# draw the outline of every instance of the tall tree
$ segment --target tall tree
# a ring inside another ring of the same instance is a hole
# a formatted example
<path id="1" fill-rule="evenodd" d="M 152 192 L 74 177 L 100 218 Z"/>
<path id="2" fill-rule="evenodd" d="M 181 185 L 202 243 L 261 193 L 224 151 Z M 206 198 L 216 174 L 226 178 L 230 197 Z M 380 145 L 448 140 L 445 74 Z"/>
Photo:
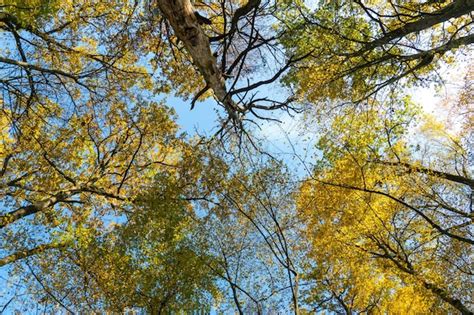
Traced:
<path id="1" fill-rule="evenodd" d="M 0 218 L 0 228 L 2 232 L 2 254 L 1 265 L 14 261 L 14 258 L 24 258 L 27 253 L 33 254 L 49 240 L 52 234 L 84 220 L 96 220 L 97 227 L 100 228 L 102 217 L 108 214 L 115 214 L 119 216 L 126 211 L 139 192 L 144 189 L 156 173 L 161 172 L 175 162 L 179 154 L 180 140 L 174 137 L 175 126 L 169 116 L 169 110 L 159 105 L 142 103 L 141 108 L 131 112 L 125 109 L 123 104 L 116 104 L 109 110 L 101 112 L 88 110 L 84 117 L 72 117 L 61 127 L 53 127 L 39 117 L 30 117 L 25 124 L 19 124 L 23 134 L 19 138 L 7 137 L 2 146 L 2 150 L 5 154 L 2 163 L 1 181 L 2 211 Z"/>
<path id="2" fill-rule="evenodd" d="M 452 131 L 431 119 L 424 118 L 411 109 L 411 103 L 407 101 L 384 112 L 375 104 L 369 109 L 360 111 L 351 109 L 334 119 L 327 134 L 321 140 L 320 145 L 324 152 L 324 157 L 312 176 L 302 185 L 299 206 L 301 216 L 307 220 L 306 229 L 308 238 L 313 242 L 311 253 L 317 267 L 308 276 L 318 282 L 311 301 L 315 306 L 347 313 L 358 312 L 443 312 L 457 310 L 464 314 L 472 314 L 469 279 L 472 274 L 469 253 L 474 243 L 472 232 L 472 200 L 473 182 L 470 168 L 470 130 Z M 411 138 L 410 126 L 417 125 L 417 139 Z"/>
<path id="3" fill-rule="evenodd" d="M 212 257 L 205 255 L 205 244 L 195 228 L 200 225 L 194 214 L 192 204 L 181 196 L 185 187 L 176 172 L 161 173 L 155 177 L 153 186 L 145 193 L 141 194 L 134 206 L 136 209 L 122 222 L 116 221 L 110 225 L 105 233 L 97 233 L 95 228 L 84 222 L 60 236 L 72 244 L 67 248 L 58 252 L 51 251 L 28 261 L 24 266 L 25 282 L 30 284 L 29 291 L 32 302 L 44 305 L 45 309 L 60 307 L 70 312 L 120 312 L 135 311 L 156 314 L 184 311 L 188 312 L 197 311 L 208 312 L 217 294 L 213 274 L 207 267 L 212 261 Z M 57 263 L 50 264 L 51 259 Z"/>
<path id="4" fill-rule="evenodd" d="M 3 265 L 53 247 L 63 246 L 53 241 L 51 232 L 68 227 L 78 220 L 94 217 L 99 223 L 105 214 L 125 211 L 138 192 L 149 183 L 154 173 L 162 171 L 168 163 L 174 163 L 183 142 L 175 136 L 176 129 L 171 111 L 161 104 L 143 100 L 145 93 L 153 88 L 147 71 L 139 62 L 145 52 L 133 38 L 140 22 L 137 18 L 140 5 L 136 2 L 104 2 L 6 1 L 0 13 L 0 32 L 3 40 L 0 52 L 1 94 L 0 98 L 1 144 L 0 194 L 2 198 L 0 217 L 2 248 L 0 264 Z"/>
<path id="5" fill-rule="evenodd" d="M 302 54 L 311 50 L 311 56 L 296 67 L 292 68 L 285 80 L 294 87 L 299 95 L 310 102 L 322 100 L 334 100 L 350 102 L 360 102 L 383 91 L 385 87 L 396 89 L 427 78 L 437 80 L 435 71 L 440 64 L 453 62 L 453 52 L 474 42 L 474 36 L 472 32 L 472 13 L 474 9 L 474 2 L 469 0 L 457 1 L 330 1 L 310 7 L 299 1 L 288 2 L 288 9 L 281 12 L 282 19 L 287 22 L 281 27 L 289 29 L 281 41 L 291 53 Z"/>

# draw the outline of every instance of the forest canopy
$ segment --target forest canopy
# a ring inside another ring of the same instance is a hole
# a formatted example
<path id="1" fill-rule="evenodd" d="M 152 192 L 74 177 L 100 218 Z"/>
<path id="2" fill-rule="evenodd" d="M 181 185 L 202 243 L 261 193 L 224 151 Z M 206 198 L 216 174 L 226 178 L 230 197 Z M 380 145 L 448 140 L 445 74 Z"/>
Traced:
<path id="1" fill-rule="evenodd" d="M 0 313 L 84 313 L 197 314 L 224 313 L 253 314 L 473 314 L 474 103 L 474 0 L 330 1 L 242 0 L 65 0 L 0 0 Z M 183 124 L 182 115 L 203 124 L 204 128 Z"/>

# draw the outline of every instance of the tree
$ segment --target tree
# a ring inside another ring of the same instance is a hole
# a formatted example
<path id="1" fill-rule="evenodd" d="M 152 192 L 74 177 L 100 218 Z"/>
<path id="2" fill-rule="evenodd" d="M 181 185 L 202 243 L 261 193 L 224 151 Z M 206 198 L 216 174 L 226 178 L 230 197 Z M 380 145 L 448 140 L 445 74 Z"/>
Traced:
<path id="1" fill-rule="evenodd" d="M 93 211 L 97 214 L 104 214 L 112 210 L 110 202 L 116 205 L 127 204 L 146 182 L 148 165 L 165 164 L 173 162 L 173 158 L 168 158 L 172 153 L 167 148 L 173 141 L 175 127 L 169 116 L 169 111 L 160 105 L 143 103 L 141 108 L 132 112 L 126 111 L 123 104 L 118 104 L 106 111 L 101 112 L 84 109 L 84 116 L 71 118 L 62 126 L 56 128 L 41 120 L 42 117 L 30 117 L 27 122 L 17 124 L 25 133 L 16 139 L 7 135 L 2 148 L 5 153 L 1 171 L 2 181 L 3 212 L 0 218 L 0 226 L 5 233 L 5 240 L 7 244 L 24 246 L 21 235 L 33 240 L 40 231 L 35 232 L 35 225 L 44 225 L 50 228 L 89 216 Z M 108 123 L 106 128 L 102 125 L 103 121 Z M 31 220 L 31 216 L 36 215 L 35 220 Z M 154 125 L 161 129 L 150 128 Z M 137 175 L 141 176 L 139 183 Z"/>
<path id="2" fill-rule="evenodd" d="M 184 142 L 175 136 L 176 128 L 171 111 L 161 104 L 142 100 L 143 93 L 150 88 L 148 75 L 138 63 L 144 50 L 134 50 L 135 41 L 130 40 L 138 20 L 128 20 L 135 15 L 138 4 L 118 2 L 80 2 L 76 3 L 47 1 L 27 2 L 8 1 L 3 7 L 0 16 L 0 31 L 5 40 L 1 50 L 0 66 L 2 93 L 0 100 L 2 138 L 0 146 L 2 207 L 0 217 L 3 244 L 1 266 L 44 250 L 65 245 L 53 240 L 51 233 L 58 229 L 62 230 L 78 221 L 94 219 L 99 227 L 103 216 L 108 213 L 122 214 L 141 190 L 149 184 L 154 175 L 174 163 Z"/>
<path id="3" fill-rule="evenodd" d="M 472 272 L 467 253 L 472 250 L 472 176 L 469 172 L 469 135 L 462 131 L 453 132 L 416 112 L 408 100 L 385 111 L 375 104 L 364 110 L 348 109 L 343 116 L 337 116 L 320 142 L 324 157 L 312 176 L 301 186 L 301 196 L 298 202 L 301 215 L 306 221 L 306 235 L 313 243 L 311 252 L 316 268 L 307 276 L 319 282 L 310 301 L 318 307 L 349 313 L 356 312 L 445 312 L 455 309 L 464 314 L 472 314 L 472 305 L 469 297 L 471 288 L 465 285 Z M 411 137 L 410 126 L 417 125 L 417 139 Z"/>
<path id="4" fill-rule="evenodd" d="M 225 149 L 219 144 L 214 144 L 193 152 L 192 160 L 199 156 L 199 161 L 194 164 L 187 162 L 186 179 L 197 175 L 196 184 L 187 185 L 186 192 L 183 197 L 194 204 L 196 218 L 193 222 L 197 233 L 206 245 L 204 256 L 214 257 L 206 267 L 216 279 L 216 284 L 220 293 L 220 299 L 216 301 L 216 308 L 225 312 L 232 310 L 240 314 L 251 313 L 263 314 L 274 311 L 281 311 L 298 313 L 299 303 L 299 273 L 301 269 L 297 257 L 302 251 L 297 247 L 304 242 L 296 239 L 294 230 L 297 225 L 293 196 L 294 185 L 288 171 L 282 163 L 265 155 L 258 154 L 254 143 L 240 143 L 240 139 L 235 139 Z"/>
<path id="5" fill-rule="evenodd" d="M 29 114 L 34 114 L 38 107 L 48 108 L 54 104 L 66 111 L 61 114 L 72 116 L 75 108 L 87 104 L 96 106 L 102 102 L 113 102 L 121 98 L 130 97 L 131 88 L 149 87 L 150 79 L 144 67 L 137 64 L 145 52 L 141 47 L 134 48 L 137 44 L 132 38 L 138 20 L 134 19 L 139 4 L 125 2 L 91 3 L 87 1 L 75 3 L 50 1 L 28 1 L 28 5 L 20 1 L 7 1 L 0 15 L 1 32 L 5 39 L 5 44 L 2 48 L 0 61 L 2 76 L 1 84 L 3 89 L 2 100 L 3 115 L 10 117 L 10 123 L 15 124 L 17 120 L 26 119 Z M 14 132 L 21 132 L 14 127 Z"/>
<path id="6" fill-rule="evenodd" d="M 444 62 L 450 63 L 455 58 L 453 52 L 465 46 L 471 45 L 474 40 L 472 32 L 472 14 L 474 3 L 469 0 L 459 1 L 329 1 L 311 8 L 298 1 L 288 3 L 288 9 L 281 12 L 282 18 L 286 23 L 282 27 L 287 28 L 286 36 L 282 38 L 282 42 L 292 54 L 301 54 L 310 51 L 312 55 L 297 66 L 292 68 L 285 79 L 287 83 L 295 88 L 300 96 L 311 103 L 322 100 L 335 100 L 349 102 L 360 102 L 389 88 L 394 90 L 426 79 L 433 80 L 438 66 Z"/>
<path id="7" fill-rule="evenodd" d="M 193 103 L 208 90 L 212 91 L 216 100 L 227 110 L 228 118 L 223 124 L 232 123 L 239 128 L 246 114 L 250 114 L 258 118 L 262 118 L 260 111 L 282 109 L 291 109 L 290 103 L 294 100 L 291 96 L 286 99 L 278 100 L 268 96 L 257 97 L 258 88 L 278 81 L 281 75 L 287 71 L 290 67 L 307 57 L 308 53 L 286 56 L 279 46 L 278 41 L 286 31 L 275 32 L 268 29 L 277 21 L 272 18 L 280 6 L 279 1 L 268 1 L 252 0 L 243 4 L 239 1 L 227 0 L 222 1 L 196 2 L 194 6 L 190 0 L 178 1 L 153 1 L 153 5 L 157 6 L 166 22 L 170 24 L 175 36 L 184 47 L 192 62 L 204 80 L 205 86 L 194 97 Z M 268 79 L 254 80 L 245 72 L 254 73 L 251 65 L 257 62 L 259 67 L 275 63 L 277 70 Z M 203 13 L 199 13 L 197 9 L 201 9 L 209 16 L 203 20 Z"/>
<path id="8" fill-rule="evenodd" d="M 184 311 L 190 312 L 210 309 L 213 299 L 217 294 L 214 283 L 213 274 L 206 266 L 211 264 L 213 258 L 205 255 L 205 245 L 196 230 L 192 205 L 182 197 L 183 186 L 176 172 L 160 174 L 155 177 L 153 187 L 146 194 L 141 194 L 132 214 L 128 215 L 124 223 L 113 223 L 105 233 L 98 233 L 86 223 L 79 225 L 60 237 L 68 240 L 71 246 L 62 251 L 46 253 L 28 261 L 25 272 L 27 276 L 26 282 L 37 282 L 29 288 L 32 299 L 49 308 L 58 305 L 70 312 L 97 312 L 109 311 L 116 312 L 139 311 L 156 314 Z M 55 260 L 54 266 L 48 262 Z"/>
<path id="9" fill-rule="evenodd" d="M 224 273 L 219 275 L 226 283 L 226 287 L 231 289 L 231 298 L 240 315 L 250 312 L 260 314 L 282 310 L 299 315 L 299 290 L 300 282 L 299 277 L 300 267 L 297 258 L 299 252 L 298 245 L 304 241 L 297 241 L 294 230 L 298 223 L 295 219 L 295 211 L 293 199 L 293 186 L 289 174 L 282 164 L 265 158 L 252 157 L 251 151 L 235 159 L 224 181 L 216 182 L 210 189 L 209 198 L 205 205 L 213 219 L 208 224 L 210 243 L 218 254 L 217 264 Z"/>

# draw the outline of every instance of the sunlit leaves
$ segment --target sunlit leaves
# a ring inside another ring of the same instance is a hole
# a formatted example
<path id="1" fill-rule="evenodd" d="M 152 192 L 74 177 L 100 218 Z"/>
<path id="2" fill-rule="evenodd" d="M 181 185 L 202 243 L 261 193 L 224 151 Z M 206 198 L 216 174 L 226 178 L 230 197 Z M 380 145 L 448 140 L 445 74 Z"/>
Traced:
<path id="1" fill-rule="evenodd" d="M 368 308 L 375 312 L 416 312 L 440 311 L 455 307 L 462 310 L 468 298 L 468 292 L 460 288 L 470 273 L 465 253 L 469 248 L 472 236 L 468 229 L 470 219 L 468 212 L 469 189 L 468 174 L 456 177 L 456 164 L 461 163 L 456 156 L 466 149 L 459 145 L 454 149 L 451 141 L 459 144 L 463 142 L 446 136 L 445 125 L 422 122 L 424 126 L 416 139 L 411 139 L 409 130 L 413 128 L 417 111 L 413 110 L 410 101 L 401 106 L 383 110 L 365 110 L 351 109 L 333 119 L 329 129 L 319 144 L 324 151 L 323 162 L 302 186 L 298 202 L 300 214 L 306 222 L 306 235 L 312 242 L 311 254 L 316 263 L 314 271 L 308 277 L 320 282 L 312 293 L 317 297 L 309 300 L 332 310 L 351 309 L 355 311 L 362 311 Z M 431 149 L 420 153 L 419 146 Z"/>

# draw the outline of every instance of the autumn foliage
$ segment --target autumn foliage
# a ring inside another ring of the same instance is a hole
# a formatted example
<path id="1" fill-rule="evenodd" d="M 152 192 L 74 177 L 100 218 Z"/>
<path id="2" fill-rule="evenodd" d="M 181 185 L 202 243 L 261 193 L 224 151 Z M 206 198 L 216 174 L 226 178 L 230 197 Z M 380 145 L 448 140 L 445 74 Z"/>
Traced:
<path id="1" fill-rule="evenodd" d="M 400 1 L 174 0 L 6 0 L 0 1 L 0 274 L 0 312 L 194 314 L 225 313 L 254 314 L 474 314 L 472 295 L 473 198 L 474 96 L 472 55 L 474 2 L 470 0 L 434 1 Z M 181 123 L 175 111 L 186 104 L 185 115 L 201 120 L 194 107 L 205 107 L 216 116 L 213 125 L 200 130 Z M 298 127 L 297 134 L 287 128 L 289 120 Z M 280 129 L 279 138 L 265 132 Z M 298 140 L 311 139 L 303 149 Z M 423 92 L 438 98 L 420 98 Z"/>

